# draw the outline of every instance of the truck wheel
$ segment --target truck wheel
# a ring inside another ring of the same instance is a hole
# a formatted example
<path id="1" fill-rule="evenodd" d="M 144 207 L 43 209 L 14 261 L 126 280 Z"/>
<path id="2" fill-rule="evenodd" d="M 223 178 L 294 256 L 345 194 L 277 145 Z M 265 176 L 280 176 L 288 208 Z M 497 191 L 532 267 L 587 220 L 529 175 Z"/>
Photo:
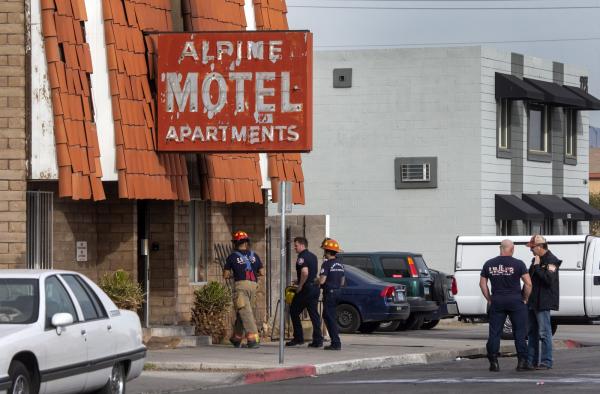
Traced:
<path id="1" fill-rule="evenodd" d="M 339 329 L 341 333 L 352 333 L 356 332 L 359 328 L 361 324 L 361 318 L 359 313 L 357 309 L 351 305 L 347 304 L 339 304 L 336 309 L 336 318 Z"/>
<path id="2" fill-rule="evenodd" d="M 507 340 L 513 339 L 512 323 L 509 317 L 507 317 L 504 323 L 501 336 L 502 339 Z"/>
<path id="3" fill-rule="evenodd" d="M 440 320 L 438 319 L 436 320 L 427 320 L 422 324 L 421 329 L 429 330 L 437 326 Z"/>
<path id="4" fill-rule="evenodd" d="M 387 332 L 393 332 L 397 330 L 399 326 L 404 322 L 399 320 L 397 321 L 386 321 L 379 323 L 378 331 Z"/>
<path id="5" fill-rule="evenodd" d="M 433 282 L 432 291 L 432 299 L 440 303 L 445 303 L 447 300 L 447 292 L 444 286 L 445 285 L 446 275 L 439 272 L 432 273 Z"/>

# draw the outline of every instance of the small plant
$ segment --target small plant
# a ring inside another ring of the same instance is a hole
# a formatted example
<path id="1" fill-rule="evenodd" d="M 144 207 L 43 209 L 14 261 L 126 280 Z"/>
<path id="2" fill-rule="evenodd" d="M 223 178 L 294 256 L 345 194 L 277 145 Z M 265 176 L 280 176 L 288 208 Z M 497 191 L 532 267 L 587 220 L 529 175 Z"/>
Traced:
<path id="1" fill-rule="evenodd" d="M 192 322 L 195 327 L 195 331 L 196 335 L 211 335 L 213 343 L 220 343 L 224 338 L 226 334 L 226 319 L 229 313 L 229 309 L 231 305 L 231 292 L 224 284 L 212 281 L 201 288 L 197 289 L 194 293 L 195 298 L 192 310 Z"/>
<path id="2" fill-rule="evenodd" d="M 117 270 L 116 272 L 105 274 L 100 280 L 99 286 L 112 300 L 116 304 L 118 308 L 128 310 L 137 311 L 141 308 L 144 298 L 144 294 L 140 285 L 132 280 L 129 274 L 123 270 Z"/>

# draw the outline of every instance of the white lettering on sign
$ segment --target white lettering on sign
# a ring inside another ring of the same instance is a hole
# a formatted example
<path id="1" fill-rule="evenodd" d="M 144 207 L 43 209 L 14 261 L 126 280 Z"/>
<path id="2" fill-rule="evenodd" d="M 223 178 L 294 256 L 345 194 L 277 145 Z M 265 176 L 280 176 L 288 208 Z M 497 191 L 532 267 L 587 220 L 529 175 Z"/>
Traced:
<path id="1" fill-rule="evenodd" d="M 271 97 L 275 95 L 275 88 L 265 86 L 265 82 L 271 82 L 277 79 L 276 73 L 270 72 L 257 72 L 253 74 L 249 72 L 232 72 L 228 74 L 228 79 L 236 82 L 235 95 L 236 113 L 244 112 L 246 108 L 246 96 L 245 81 L 255 80 L 256 84 L 255 91 L 255 114 L 277 112 L 276 104 L 265 104 L 265 97 Z M 186 74 L 183 88 L 181 84 L 184 74 L 169 72 L 161 78 L 167 82 L 166 101 L 167 112 L 198 112 L 198 73 L 192 72 Z M 215 72 L 206 74 L 202 84 L 202 103 L 205 111 L 211 119 L 221 111 L 227 102 L 228 89 L 226 81 L 222 74 Z M 302 104 L 290 103 L 290 72 L 283 72 L 279 74 L 281 94 L 281 112 L 302 112 Z M 215 102 L 211 94 L 211 87 L 214 81 L 218 86 L 218 95 Z M 189 100 L 189 110 L 185 108 Z"/>
<path id="2" fill-rule="evenodd" d="M 174 142 L 184 142 L 185 140 L 196 141 L 224 141 L 250 142 L 251 144 L 268 141 L 273 142 L 279 142 L 286 141 L 293 142 L 299 140 L 299 133 L 296 131 L 298 126 L 294 125 L 284 126 L 285 125 L 242 126 L 238 128 L 237 126 L 206 126 L 203 131 L 202 126 L 198 125 L 192 127 L 188 125 L 178 127 L 170 126 L 167 132 L 166 140 Z"/>

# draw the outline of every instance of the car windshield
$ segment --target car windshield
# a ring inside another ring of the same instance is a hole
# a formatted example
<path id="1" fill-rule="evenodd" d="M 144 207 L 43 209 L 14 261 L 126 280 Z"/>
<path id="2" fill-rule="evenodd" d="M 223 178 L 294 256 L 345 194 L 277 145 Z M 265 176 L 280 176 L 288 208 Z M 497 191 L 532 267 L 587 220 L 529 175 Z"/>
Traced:
<path id="1" fill-rule="evenodd" d="M 36 279 L 0 278 L 0 324 L 30 324 L 38 320 L 39 301 L 38 280 Z"/>

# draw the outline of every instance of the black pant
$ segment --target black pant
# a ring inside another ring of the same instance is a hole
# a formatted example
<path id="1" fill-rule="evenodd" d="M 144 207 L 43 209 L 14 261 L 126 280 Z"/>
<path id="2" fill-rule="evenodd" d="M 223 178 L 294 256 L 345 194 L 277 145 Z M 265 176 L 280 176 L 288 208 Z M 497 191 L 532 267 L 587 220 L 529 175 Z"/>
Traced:
<path id="1" fill-rule="evenodd" d="M 510 316 L 515 345 L 519 360 L 527 360 L 527 344 L 526 340 L 528 321 L 528 313 L 526 305 L 518 298 L 504 298 L 492 299 L 492 302 L 489 313 L 489 336 L 486 348 L 488 357 L 495 357 L 499 354 L 501 336 L 506 317 Z"/>
<path id="2" fill-rule="evenodd" d="M 331 290 L 323 289 L 323 318 L 330 336 L 331 340 L 331 347 L 341 347 L 341 342 L 339 337 L 339 333 L 336 314 L 336 309 L 340 295 L 341 289 L 336 289 Z"/>
<path id="3" fill-rule="evenodd" d="M 317 286 L 310 284 L 305 284 L 300 292 L 295 295 L 290 307 L 290 316 L 292 321 L 294 341 L 300 343 L 304 342 L 303 331 L 300 316 L 303 310 L 307 309 L 312 323 L 313 329 L 312 339 L 314 343 L 323 343 L 323 338 L 321 333 L 320 318 L 318 308 L 319 289 Z"/>

